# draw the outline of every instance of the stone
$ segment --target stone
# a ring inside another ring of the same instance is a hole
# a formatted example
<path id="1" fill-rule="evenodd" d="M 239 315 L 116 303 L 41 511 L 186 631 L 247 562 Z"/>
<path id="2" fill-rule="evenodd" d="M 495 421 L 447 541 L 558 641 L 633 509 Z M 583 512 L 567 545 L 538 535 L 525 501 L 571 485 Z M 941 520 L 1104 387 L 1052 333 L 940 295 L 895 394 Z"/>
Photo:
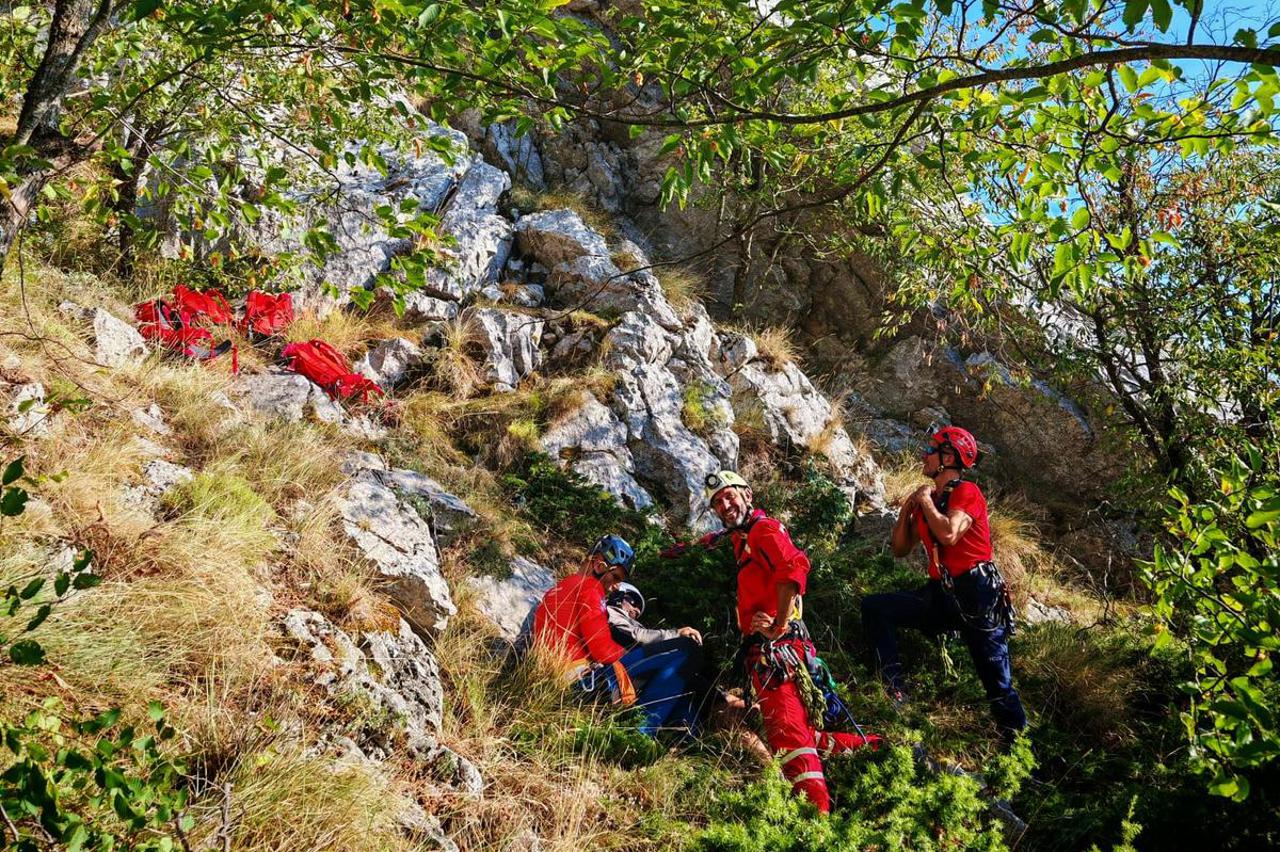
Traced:
<path id="1" fill-rule="evenodd" d="M 559 305 L 595 311 L 625 312 L 635 310 L 649 314 L 668 330 L 681 328 L 681 321 L 663 293 L 657 278 L 647 271 L 624 273 L 607 257 L 585 255 L 553 266 L 546 283 L 547 290 Z"/>
<path id="2" fill-rule="evenodd" d="M 190 468 L 157 458 L 146 463 L 143 468 L 143 482 L 135 486 L 125 486 L 122 490 L 123 502 L 127 505 L 150 509 L 154 507 L 158 498 L 177 485 L 191 481 L 194 475 Z"/>
<path id="3" fill-rule="evenodd" d="M 88 308 L 80 305 L 73 301 L 67 300 L 60 303 L 57 308 L 60 314 L 74 321 L 86 323 L 91 323 L 94 315 L 94 309 Z"/>
<path id="4" fill-rule="evenodd" d="M 356 476 L 349 484 L 345 495 L 337 502 L 345 533 L 351 538 L 386 585 L 387 592 L 413 627 L 421 633 L 431 636 L 440 634 L 456 611 L 446 580 L 441 572 L 438 551 L 429 526 L 413 508 L 402 501 L 372 473 L 367 472 Z"/>
<path id="5" fill-rule="evenodd" d="M 163 412 L 157 404 L 153 403 L 145 409 L 133 409 L 130 416 L 136 424 L 157 435 L 164 436 L 172 435 L 172 430 L 167 423 Z"/>
<path id="6" fill-rule="evenodd" d="M 446 490 L 442 485 L 427 475 L 407 469 L 384 469 L 376 474 L 379 481 L 399 494 L 424 499 L 430 508 L 432 524 L 436 534 L 442 543 L 447 543 L 479 521 L 479 514 L 460 498 Z"/>
<path id="7" fill-rule="evenodd" d="M 552 347 L 551 360 L 558 364 L 571 364 L 584 360 L 594 352 L 597 344 L 595 336 L 587 329 L 569 332 Z"/>
<path id="8" fill-rule="evenodd" d="M 568 209 L 537 212 L 520 218 L 516 226 L 517 249 L 524 257 L 532 259 L 551 269 L 562 263 L 568 263 L 586 255 L 608 259 L 609 255 L 607 244 L 601 235 L 586 225 L 578 214 Z"/>
<path id="9" fill-rule="evenodd" d="M 653 505 L 653 499 L 635 479 L 635 465 L 628 443 L 628 430 L 616 415 L 592 394 L 584 393 L 580 404 L 574 411 L 551 424 L 540 437 L 542 448 L 550 457 L 571 468 L 615 497 L 621 505 L 641 509 Z"/>
<path id="10" fill-rule="evenodd" d="M 1029 625 L 1036 625 L 1046 623 L 1052 623 L 1069 624 L 1073 622 L 1071 614 L 1067 609 L 1042 603 L 1034 598 L 1028 597 L 1022 609 L 1023 620 Z"/>
<path id="11" fill-rule="evenodd" d="M 505 579 L 484 575 L 467 577 L 467 581 L 474 591 L 476 606 L 497 628 L 501 636 L 508 642 L 516 643 L 522 632 L 545 593 L 555 584 L 556 578 L 550 570 L 526 558 L 518 556 L 511 560 L 511 575 Z"/>
<path id="12" fill-rule="evenodd" d="M 435 815 L 427 813 L 417 802 L 407 799 L 396 817 L 398 827 L 405 836 L 421 846 L 416 848 L 435 850 L 442 852 L 459 852 L 459 848 L 445 833 L 439 820 Z"/>
<path id="13" fill-rule="evenodd" d="M 373 381 L 385 389 L 400 383 L 414 370 L 422 365 L 424 358 L 422 351 L 415 343 L 403 338 L 393 338 L 381 341 L 357 361 L 353 367 L 354 371 Z"/>
<path id="14" fill-rule="evenodd" d="M 322 389 L 300 374 L 279 368 L 274 368 L 262 373 L 241 375 L 234 387 L 247 401 L 250 407 L 260 413 L 289 422 L 299 422 L 309 415 L 323 422 L 341 423 L 343 419 L 342 410 Z"/>
<path id="15" fill-rule="evenodd" d="M 497 391 L 506 392 L 513 390 L 521 380 L 539 367 L 542 357 L 539 345 L 544 323 L 541 319 L 531 315 L 492 308 L 479 308 L 468 313 L 468 322 L 486 349 L 485 378 Z"/>
<path id="16" fill-rule="evenodd" d="M 139 361 L 149 353 L 149 348 L 140 333 L 132 326 L 105 310 L 98 308 L 93 313 L 93 327 L 96 343 L 95 359 L 100 365 L 117 368 Z"/>
<path id="17" fill-rule="evenodd" d="M 43 438 L 51 434 L 54 417 L 53 409 L 46 403 L 44 386 L 37 382 L 29 382 L 15 385 L 9 397 L 9 416 L 7 421 L 8 429 L 17 437 Z"/>
<path id="18" fill-rule="evenodd" d="M 340 469 L 345 475 L 354 476 L 365 470 L 382 471 L 387 469 L 385 461 L 376 453 L 361 451 L 351 451 L 345 456 Z"/>
<path id="19" fill-rule="evenodd" d="M 456 300 L 439 298 L 422 291 L 415 291 L 405 295 L 404 300 L 404 315 L 409 321 L 417 323 L 435 321 L 443 321 L 456 318 L 460 309 Z"/>

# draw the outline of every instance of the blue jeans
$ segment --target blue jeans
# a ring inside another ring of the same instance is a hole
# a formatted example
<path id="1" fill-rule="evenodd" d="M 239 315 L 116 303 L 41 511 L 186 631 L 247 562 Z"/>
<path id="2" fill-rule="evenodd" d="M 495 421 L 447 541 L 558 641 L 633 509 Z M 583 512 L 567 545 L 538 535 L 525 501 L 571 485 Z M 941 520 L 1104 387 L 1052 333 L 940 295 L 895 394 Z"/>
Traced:
<path id="1" fill-rule="evenodd" d="M 918 589 L 871 595 L 864 598 L 861 605 L 863 625 L 877 665 L 886 684 L 893 690 L 902 690 L 902 669 L 897 646 L 896 629 L 903 626 L 935 634 L 957 630 L 965 642 L 991 705 L 992 714 L 1005 737 L 1014 734 L 1026 727 L 1025 712 L 1012 682 L 1007 630 L 994 619 L 992 612 L 998 590 L 989 576 L 973 571 L 956 578 L 954 598 L 946 592 L 938 581 L 931 581 Z"/>
<path id="2" fill-rule="evenodd" d="M 698 684 L 703 662 L 701 647 L 689 637 L 677 638 L 635 647 L 620 659 L 638 693 L 636 706 L 645 714 L 641 732 L 651 736 L 663 727 L 681 727 L 693 730 L 697 716 Z M 597 671 L 597 677 L 603 677 L 614 687 L 612 667 L 603 667 Z"/>

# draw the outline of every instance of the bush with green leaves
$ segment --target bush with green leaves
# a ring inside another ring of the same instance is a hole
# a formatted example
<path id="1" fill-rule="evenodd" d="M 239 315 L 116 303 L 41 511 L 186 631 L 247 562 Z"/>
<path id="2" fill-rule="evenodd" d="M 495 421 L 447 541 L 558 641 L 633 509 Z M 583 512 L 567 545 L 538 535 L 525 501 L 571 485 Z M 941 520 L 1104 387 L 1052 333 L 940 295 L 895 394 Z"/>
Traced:
<path id="1" fill-rule="evenodd" d="M 1183 686 L 1192 701 L 1183 718 L 1194 747 L 1195 766 L 1213 774 L 1210 791 L 1242 801 L 1251 791 L 1248 773 L 1272 763 L 1280 754 L 1280 684 L 1275 675 L 1273 657 L 1280 649 L 1280 478 L 1277 474 L 1277 453 L 1252 448 L 1219 469 L 1219 491 L 1196 502 L 1175 487 L 1168 525 L 1173 544 L 1158 546 L 1145 574 L 1155 597 L 1154 610 L 1161 622 L 1156 641 L 1158 647 L 1181 640 L 1194 665 L 1194 677 Z"/>

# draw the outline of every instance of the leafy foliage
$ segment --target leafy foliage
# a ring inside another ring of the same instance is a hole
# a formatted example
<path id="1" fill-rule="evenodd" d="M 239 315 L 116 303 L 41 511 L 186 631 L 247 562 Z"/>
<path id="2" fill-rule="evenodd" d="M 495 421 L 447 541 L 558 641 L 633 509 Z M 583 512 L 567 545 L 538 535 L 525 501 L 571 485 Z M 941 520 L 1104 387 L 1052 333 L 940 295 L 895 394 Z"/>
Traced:
<path id="1" fill-rule="evenodd" d="M 1214 773 L 1210 791 L 1242 801 L 1251 792 L 1246 772 L 1273 762 L 1280 753 L 1280 728 L 1275 709 L 1280 702 L 1280 688 L 1275 677 L 1272 658 L 1280 648 L 1276 626 L 1280 621 L 1280 484 L 1276 477 L 1276 457 L 1252 449 L 1222 469 L 1218 495 L 1193 503 L 1183 491 L 1174 488 L 1169 522 L 1175 545 L 1158 548 L 1148 568 L 1148 579 L 1156 596 L 1155 611 L 1161 622 L 1157 645 L 1169 644 L 1175 635 L 1185 641 L 1195 669 L 1195 678 L 1185 685 L 1193 700 L 1184 720 L 1195 747 L 1195 765 Z"/>

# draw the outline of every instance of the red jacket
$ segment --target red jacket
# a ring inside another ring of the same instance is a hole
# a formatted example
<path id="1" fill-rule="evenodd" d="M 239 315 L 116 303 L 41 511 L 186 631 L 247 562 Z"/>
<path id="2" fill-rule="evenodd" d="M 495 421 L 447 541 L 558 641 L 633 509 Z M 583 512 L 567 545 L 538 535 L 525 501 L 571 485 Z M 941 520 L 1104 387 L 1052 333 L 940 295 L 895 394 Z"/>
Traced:
<path id="1" fill-rule="evenodd" d="M 943 563 L 952 577 L 958 577 L 982 562 L 991 561 L 993 554 L 991 540 L 987 502 L 977 485 L 968 481 L 960 481 L 951 491 L 946 504 L 947 514 L 956 508 L 965 511 L 972 519 L 972 524 L 954 545 L 940 548 Z M 941 578 L 940 570 L 936 564 L 934 549 L 934 539 L 922 512 L 916 507 L 914 511 L 918 534 L 922 542 L 929 561 L 929 578 L 936 580 Z"/>
<path id="2" fill-rule="evenodd" d="M 624 656 L 625 649 L 612 639 L 607 616 L 604 588 L 599 579 L 591 575 L 575 574 L 564 579 L 546 593 L 535 614 L 534 635 L 536 641 L 548 647 L 562 649 L 567 660 L 573 662 L 586 659 L 599 663 L 609 664 Z"/>
<path id="3" fill-rule="evenodd" d="M 805 592 L 810 563 L 804 552 L 796 547 L 786 529 L 778 520 L 769 517 L 761 510 L 755 510 L 747 524 L 731 533 L 735 556 L 739 569 L 737 580 L 737 611 L 740 629 L 745 636 L 751 633 L 750 621 L 756 612 L 761 611 L 776 617 L 778 586 L 786 581 L 794 582 L 798 587 L 798 595 Z"/>

